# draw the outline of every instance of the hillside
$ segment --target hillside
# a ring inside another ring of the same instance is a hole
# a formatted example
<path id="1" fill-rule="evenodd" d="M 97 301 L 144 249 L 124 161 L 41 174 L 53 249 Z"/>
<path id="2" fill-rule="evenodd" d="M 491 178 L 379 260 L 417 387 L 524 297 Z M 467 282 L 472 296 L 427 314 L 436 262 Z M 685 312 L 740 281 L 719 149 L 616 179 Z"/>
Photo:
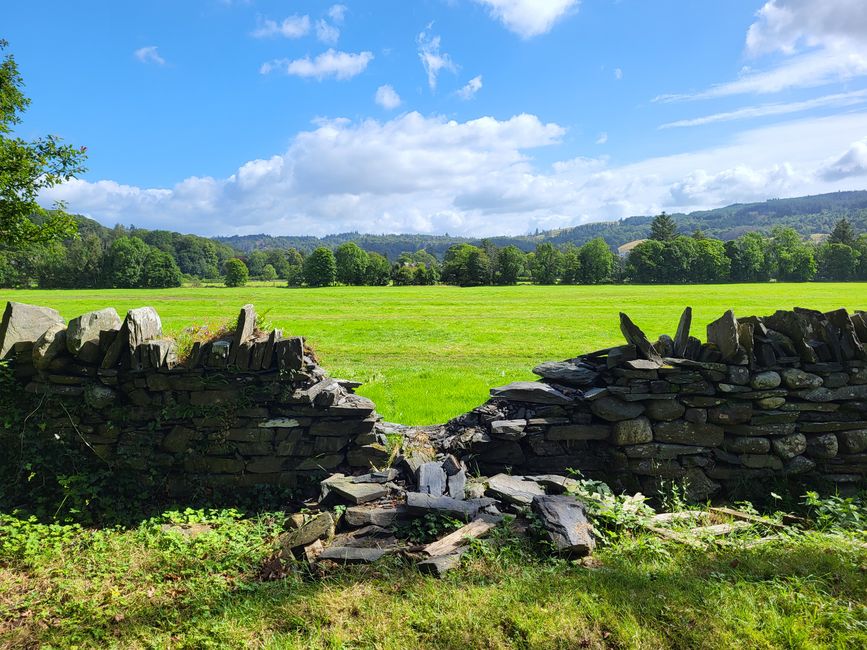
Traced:
<path id="1" fill-rule="evenodd" d="M 718 209 L 673 215 L 682 233 L 689 234 L 700 228 L 706 235 L 726 240 L 733 239 L 748 231 L 768 231 L 776 225 L 791 226 L 805 235 L 830 232 L 835 222 L 842 217 L 848 218 L 857 232 L 867 232 L 867 191 L 851 191 L 726 206 Z M 256 235 L 217 237 L 217 241 L 243 252 L 271 248 L 295 248 L 306 253 L 318 246 L 334 247 L 346 241 L 354 241 L 367 250 L 378 252 L 394 260 L 401 252 L 425 249 L 440 257 L 451 244 L 464 242 L 478 244 L 480 239 L 442 235 L 396 234 L 380 235 L 344 233 L 324 237 Z M 525 236 L 505 236 L 488 238 L 499 246 L 513 244 L 526 251 L 532 250 L 539 242 L 550 242 L 556 245 L 580 244 L 599 236 L 614 247 L 648 236 L 652 216 L 634 216 L 617 221 L 592 223 Z"/>

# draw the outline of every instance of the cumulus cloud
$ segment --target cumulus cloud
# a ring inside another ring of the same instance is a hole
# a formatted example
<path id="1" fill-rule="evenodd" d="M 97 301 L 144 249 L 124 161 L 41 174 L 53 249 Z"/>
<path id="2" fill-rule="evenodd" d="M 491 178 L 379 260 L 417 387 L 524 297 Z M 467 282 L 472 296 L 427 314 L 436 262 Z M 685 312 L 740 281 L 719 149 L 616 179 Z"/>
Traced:
<path id="1" fill-rule="evenodd" d="M 479 75 L 471 79 L 460 89 L 456 92 L 461 99 L 467 100 L 472 99 L 475 95 L 482 87 L 482 76 Z"/>
<path id="2" fill-rule="evenodd" d="M 615 68 L 614 72 L 614 76 L 616 80 L 622 80 L 623 76 L 623 72 L 621 68 L 617 67 L 619 68 Z"/>
<path id="3" fill-rule="evenodd" d="M 479 3 L 488 7 L 491 16 L 503 24 L 506 28 L 524 38 L 529 38 L 548 32 L 556 22 L 566 15 L 570 10 L 575 9 L 579 6 L 581 0 L 475 0 Z"/>
<path id="4" fill-rule="evenodd" d="M 819 174 L 822 179 L 828 181 L 836 181 L 856 177 L 867 176 L 867 138 L 854 142 L 843 155 L 825 165 L 819 170 Z"/>
<path id="5" fill-rule="evenodd" d="M 336 27 L 321 19 L 316 22 L 316 35 L 318 40 L 327 44 L 336 44 L 339 39 L 340 34 L 340 30 Z"/>
<path id="6" fill-rule="evenodd" d="M 291 76 L 298 76 L 304 78 L 314 78 L 322 80 L 328 77 L 333 77 L 339 80 L 349 79 L 363 72 L 374 57 L 372 53 L 368 51 L 357 53 L 347 53 L 330 49 L 312 59 L 308 56 L 301 59 L 278 59 L 262 64 L 259 73 L 268 74 L 274 71 L 281 71 Z"/>
<path id="7" fill-rule="evenodd" d="M 601 132 L 597 137 L 596 141 L 594 142 L 598 145 L 602 145 L 607 143 L 608 139 L 608 133 L 606 132 Z"/>
<path id="8" fill-rule="evenodd" d="M 745 46 L 746 54 L 754 58 L 775 53 L 783 54 L 783 60 L 765 69 L 745 68 L 737 79 L 715 85 L 706 90 L 693 93 L 661 95 L 655 101 L 674 101 L 715 98 L 749 93 L 760 94 L 774 93 L 793 88 L 810 88 L 867 76 L 867 4 L 861 0 L 768 0 L 757 13 L 757 19 L 748 29 Z"/>
<path id="9" fill-rule="evenodd" d="M 294 15 L 286 18 L 281 22 L 269 19 L 260 19 L 259 26 L 251 34 L 257 38 L 268 38 L 278 36 L 293 39 L 301 38 L 309 33 L 311 25 L 309 16 L 305 15 Z"/>
<path id="10" fill-rule="evenodd" d="M 143 63 L 152 63 L 158 65 L 165 65 L 166 61 L 158 52 L 158 46 L 145 46 L 134 51 L 134 55 L 137 60 Z"/>
<path id="11" fill-rule="evenodd" d="M 441 40 L 440 36 L 435 36 L 430 33 L 431 24 L 427 29 L 419 34 L 417 38 L 418 52 L 419 56 L 428 78 L 428 83 L 431 90 L 435 90 L 439 73 L 443 70 L 447 70 L 453 72 L 457 72 L 457 67 L 447 53 L 440 52 Z"/>
<path id="12" fill-rule="evenodd" d="M 366 232 L 446 232 L 482 236 L 559 227 L 638 214 L 705 209 L 728 203 L 848 189 L 867 171 L 867 112 L 806 119 L 741 132 L 724 145 L 616 165 L 606 157 L 579 157 L 542 167 L 531 157 L 534 149 L 559 146 L 566 135 L 563 127 L 524 113 L 502 121 L 488 116 L 463 122 L 411 112 L 387 121 L 334 119 L 322 121 L 295 136 L 285 153 L 247 162 L 226 178 L 193 177 L 167 188 L 142 188 L 106 181 L 75 180 L 48 190 L 40 198 L 47 204 L 64 199 L 71 209 L 110 224 L 119 222 L 208 234 L 323 234 L 356 230 Z"/>
<path id="13" fill-rule="evenodd" d="M 348 10 L 347 6 L 342 4 L 335 4 L 330 7 L 328 11 L 328 16 L 336 23 L 342 23 Z"/>
<path id="14" fill-rule="evenodd" d="M 386 85 L 379 86 L 375 94 L 375 100 L 378 105 L 388 110 L 392 110 L 401 105 L 401 98 L 391 85 L 386 84 Z"/>

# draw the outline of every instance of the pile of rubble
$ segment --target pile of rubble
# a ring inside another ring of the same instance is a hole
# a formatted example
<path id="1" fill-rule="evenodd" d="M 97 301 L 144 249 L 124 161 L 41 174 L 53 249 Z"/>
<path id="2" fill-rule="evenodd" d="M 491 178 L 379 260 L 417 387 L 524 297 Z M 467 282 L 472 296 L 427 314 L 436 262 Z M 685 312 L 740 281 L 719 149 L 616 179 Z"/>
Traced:
<path id="1" fill-rule="evenodd" d="M 588 555 L 595 546 L 593 533 L 581 501 L 567 492 L 577 484 L 573 479 L 560 476 L 516 476 L 500 474 L 487 478 L 468 478 L 466 465 L 450 454 L 438 460 L 427 460 L 419 452 L 398 458 L 395 467 L 354 476 L 335 474 L 322 481 L 320 499 L 307 505 L 306 514 L 294 514 L 288 521 L 289 530 L 280 537 L 282 556 L 311 562 L 364 563 L 373 562 L 388 554 L 400 553 L 416 560 L 421 570 L 441 575 L 459 564 L 461 557 L 470 547 L 470 540 L 482 537 L 503 521 L 505 515 L 525 516 L 531 514 L 543 529 L 554 550 L 575 557 Z M 413 544 L 405 538 L 413 521 L 425 521 L 430 514 L 464 522 L 460 528 L 428 544 Z"/>

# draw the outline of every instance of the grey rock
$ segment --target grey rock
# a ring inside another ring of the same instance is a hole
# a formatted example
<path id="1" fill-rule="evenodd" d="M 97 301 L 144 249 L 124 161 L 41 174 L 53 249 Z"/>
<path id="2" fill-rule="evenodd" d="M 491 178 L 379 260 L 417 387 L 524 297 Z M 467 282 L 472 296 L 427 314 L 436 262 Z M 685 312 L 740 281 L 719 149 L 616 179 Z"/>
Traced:
<path id="1" fill-rule="evenodd" d="M 623 451 L 628 458 L 648 458 L 664 460 L 674 459 L 683 456 L 707 453 L 711 450 L 709 448 L 690 445 L 686 445 L 663 443 L 649 443 L 647 444 L 640 444 L 626 447 Z"/>
<path id="2" fill-rule="evenodd" d="M 84 390 L 84 398 L 85 402 L 90 408 L 97 409 L 101 409 L 110 406 L 115 402 L 117 395 L 115 391 L 109 387 L 98 384 L 88 384 Z"/>
<path id="3" fill-rule="evenodd" d="M 305 522 L 297 529 L 283 533 L 279 536 L 278 540 L 282 548 L 289 550 L 307 545 L 319 540 L 327 540 L 334 536 L 335 528 L 335 523 L 331 514 L 327 512 L 322 512 Z"/>
<path id="4" fill-rule="evenodd" d="M 452 476 L 464 470 L 464 467 L 461 461 L 452 454 L 448 454 L 442 463 L 442 467 L 448 476 Z"/>
<path id="5" fill-rule="evenodd" d="M 653 425 L 654 439 L 659 442 L 686 444 L 713 447 L 721 445 L 724 439 L 723 428 L 712 424 L 698 424 L 681 421 L 673 421 L 671 422 L 658 422 Z"/>
<path id="6" fill-rule="evenodd" d="M 378 508 L 372 508 L 361 506 L 353 506 L 346 509 L 344 516 L 346 522 L 349 526 L 358 527 L 373 525 L 384 527 L 391 527 L 397 520 L 406 516 L 406 508 L 402 506 Z"/>
<path id="7" fill-rule="evenodd" d="M 765 410 L 771 410 L 781 408 L 786 402 L 786 397 L 766 397 L 754 401 L 757 408 Z"/>
<path id="8" fill-rule="evenodd" d="M 418 492 L 429 494 L 436 497 L 443 495 L 446 490 L 446 474 L 440 462 L 428 462 L 421 465 L 418 470 L 416 476 L 416 483 Z"/>
<path id="9" fill-rule="evenodd" d="M 812 460 L 803 456 L 799 455 L 787 461 L 784 465 L 783 471 L 787 475 L 794 475 L 801 474 L 812 471 L 816 467 L 816 463 Z"/>
<path id="10" fill-rule="evenodd" d="M 838 442 L 836 435 L 832 433 L 826 433 L 821 435 L 811 436 L 807 436 L 807 449 L 805 453 L 812 458 L 823 459 L 828 459 L 836 457 L 839 449 Z"/>
<path id="11" fill-rule="evenodd" d="M 847 454 L 855 454 L 867 450 L 867 429 L 863 430 L 857 430 L 841 432 L 837 433 L 838 442 L 840 451 Z"/>
<path id="12" fill-rule="evenodd" d="M 535 482 L 519 476 L 512 476 L 504 474 L 498 474 L 489 478 L 486 494 L 510 503 L 521 505 L 529 505 L 532 501 L 534 496 L 546 494 L 544 489 Z"/>
<path id="13" fill-rule="evenodd" d="M 644 358 L 662 364 L 662 357 L 656 350 L 647 338 L 644 332 L 638 326 L 637 327 L 625 313 L 620 312 L 620 329 L 628 344 L 633 345 Z"/>
<path id="14" fill-rule="evenodd" d="M 750 381 L 750 374 L 749 369 L 743 366 L 730 365 L 726 372 L 726 376 L 728 383 L 738 385 L 747 385 Z"/>
<path id="15" fill-rule="evenodd" d="M 132 360 L 136 350 L 142 343 L 162 337 L 162 326 L 160 318 L 156 311 L 150 306 L 130 310 L 127 314 L 121 327 L 102 360 L 101 367 L 105 369 L 112 368 L 122 363 Z"/>
<path id="16" fill-rule="evenodd" d="M 527 422 L 524 418 L 519 420 L 499 420 L 495 421 L 490 424 L 491 435 L 503 438 L 509 440 L 518 440 L 526 435 L 524 431 Z"/>
<path id="17" fill-rule="evenodd" d="M 736 358 L 740 350 L 737 321 L 732 310 L 727 310 L 723 316 L 707 325 L 707 342 L 715 345 L 719 350 L 723 360 L 731 360 Z"/>
<path id="18" fill-rule="evenodd" d="M 651 442 L 653 439 L 653 433 L 650 421 L 647 417 L 638 417 L 633 419 L 620 421 L 615 423 L 612 428 L 612 443 L 619 446 L 634 445 Z"/>
<path id="19" fill-rule="evenodd" d="M 37 340 L 34 345 L 32 352 L 32 357 L 34 368 L 41 370 L 46 370 L 53 361 L 59 356 L 63 355 L 66 351 L 66 328 L 61 324 L 54 324 L 47 329 Z"/>
<path id="20" fill-rule="evenodd" d="M 680 318 L 676 333 L 674 340 L 673 351 L 674 356 L 683 358 L 686 357 L 687 348 L 689 341 L 692 316 L 692 311 L 691 307 L 686 307 Z"/>
<path id="21" fill-rule="evenodd" d="M 686 408 L 682 403 L 676 400 L 654 400 L 646 403 L 646 413 L 651 419 L 659 421 L 669 421 L 678 419 L 684 415 Z"/>
<path id="22" fill-rule="evenodd" d="M 744 467 L 752 469 L 767 469 L 779 471 L 783 469 L 783 462 L 778 456 L 767 454 L 743 454 L 739 457 Z"/>
<path id="23" fill-rule="evenodd" d="M 545 379 L 551 380 L 558 383 L 570 386 L 582 387 L 592 385 L 598 377 L 598 373 L 591 368 L 579 363 L 568 361 L 560 362 L 546 362 L 539 365 L 533 369 L 533 373 Z"/>
<path id="24" fill-rule="evenodd" d="M 101 332 L 119 331 L 122 321 L 113 307 L 86 313 L 70 321 L 68 325 L 66 341 L 68 351 L 85 363 L 95 363 L 100 360 L 100 352 L 99 345 Z"/>
<path id="25" fill-rule="evenodd" d="M 807 448 L 807 444 L 806 437 L 800 432 L 772 439 L 772 446 L 776 454 L 785 460 L 790 459 L 803 453 Z"/>
<path id="26" fill-rule="evenodd" d="M 550 386 L 540 382 L 519 381 L 500 387 L 492 388 L 489 393 L 494 397 L 514 401 L 542 404 L 564 405 L 572 403 L 572 399 Z"/>
<path id="27" fill-rule="evenodd" d="M 447 495 L 455 499 L 462 500 L 465 498 L 465 494 L 467 479 L 466 472 L 463 468 L 457 472 L 447 476 Z"/>
<path id="28" fill-rule="evenodd" d="M 470 547 L 463 547 L 450 554 L 433 557 L 424 560 L 418 563 L 417 567 L 421 572 L 441 577 L 460 566 L 462 556 Z"/>
<path id="29" fill-rule="evenodd" d="M 246 304 L 241 309 L 238 317 L 233 339 L 233 346 L 237 348 L 251 339 L 255 331 L 256 313 L 253 304 Z"/>
<path id="30" fill-rule="evenodd" d="M 12 355 L 13 350 L 25 348 L 29 351 L 37 340 L 50 328 L 55 325 L 65 325 L 65 321 L 57 311 L 53 309 L 9 301 L 6 306 L 0 325 L 0 359 L 6 358 Z"/>
<path id="31" fill-rule="evenodd" d="M 546 439 L 553 441 L 576 440 L 604 440 L 609 437 L 611 429 L 610 425 L 600 424 L 569 424 L 565 425 L 555 425 L 550 427 L 546 435 Z"/>
<path id="32" fill-rule="evenodd" d="M 477 498 L 460 500 L 445 496 L 439 497 L 434 497 L 428 494 L 413 492 L 406 492 L 406 505 L 410 512 L 421 514 L 432 512 L 448 515 L 468 521 L 478 516 L 481 510 L 495 503 L 495 499 L 485 498 Z"/>
<path id="33" fill-rule="evenodd" d="M 779 373 L 772 371 L 766 371 L 753 376 L 750 385 L 757 390 L 767 390 L 777 388 L 781 383 L 781 377 Z"/>
<path id="34" fill-rule="evenodd" d="M 616 398 L 612 397 L 603 397 L 590 403 L 590 408 L 594 415 L 602 419 L 613 422 L 635 418 L 643 414 L 645 409 L 644 405 L 637 402 L 627 403 Z"/>
<path id="35" fill-rule="evenodd" d="M 717 407 L 711 408 L 708 412 L 708 421 L 712 423 L 725 425 L 746 423 L 750 421 L 754 412 L 751 404 L 744 402 L 727 402 Z"/>
<path id="36" fill-rule="evenodd" d="M 698 468 L 690 468 L 686 473 L 682 480 L 686 493 L 685 495 L 688 501 L 695 502 L 701 502 L 705 501 L 716 492 L 720 490 L 721 486 L 706 475 L 705 472 Z"/>
<path id="37" fill-rule="evenodd" d="M 382 558 L 388 551 L 387 549 L 358 547 L 352 546 L 335 546 L 324 549 L 318 556 L 319 561 L 327 560 L 340 563 L 355 564 L 372 563 Z"/>
<path id="38" fill-rule="evenodd" d="M 274 345 L 274 354 L 277 359 L 277 366 L 280 371 L 300 371 L 304 366 L 304 342 L 302 337 L 291 337 L 282 340 L 276 341 Z"/>
<path id="39" fill-rule="evenodd" d="M 725 440 L 724 448 L 728 451 L 737 454 L 767 454 L 770 450 L 771 446 L 769 438 L 755 437 L 732 437 Z"/>
<path id="40" fill-rule="evenodd" d="M 532 510 L 540 519 L 550 540 L 558 551 L 569 554 L 583 556 L 591 553 L 595 547 L 595 542 L 590 525 L 585 514 L 583 505 L 573 497 L 562 495 L 540 495 L 533 498 L 531 504 Z"/>
<path id="41" fill-rule="evenodd" d="M 848 373 L 842 372 L 834 372 L 826 376 L 823 380 L 823 385 L 827 388 L 839 388 L 847 385 L 849 381 L 849 377 Z"/>
<path id="42" fill-rule="evenodd" d="M 335 481 L 328 484 L 328 488 L 340 497 L 354 504 L 360 504 L 376 500 L 388 495 L 389 489 L 380 484 L 366 483 L 354 483 L 351 478 L 346 480 Z"/>

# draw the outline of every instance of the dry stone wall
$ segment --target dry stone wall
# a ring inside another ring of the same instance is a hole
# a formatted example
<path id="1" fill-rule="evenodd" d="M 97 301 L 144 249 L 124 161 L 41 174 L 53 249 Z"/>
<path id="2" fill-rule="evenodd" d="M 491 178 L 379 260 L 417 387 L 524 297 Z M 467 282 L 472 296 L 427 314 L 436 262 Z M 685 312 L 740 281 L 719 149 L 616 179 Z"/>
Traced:
<path id="1" fill-rule="evenodd" d="M 234 333 L 207 342 L 194 344 L 188 358 L 179 361 L 175 341 L 163 336 L 159 315 L 150 307 L 131 310 L 122 322 L 113 308 L 87 313 L 66 323 L 55 310 L 9 302 L 0 325 L 0 341 L 5 357 L 14 359 L 14 371 L 24 391 L 44 398 L 40 410 L 46 436 L 73 431 L 90 450 L 118 471 L 149 473 L 170 495 L 211 488 L 242 488 L 257 485 L 295 486 L 331 473 L 336 468 L 369 468 L 372 463 L 383 464 L 387 458 L 384 437 L 373 432 L 377 417 L 373 402 L 352 392 L 359 384 L 328 377 L 300 337 L 284 337 L 280 331 L 257 332 L 252 305 L 242 308 Z"/>
<path id="2" fill-rule="evenodd" d="M 450 422 L 434 434 L 437 447 L 461 457 L 487 475 L 507 468 L 519 474 L 563 473 L 574 469 L 624 489 L 656 493 L 665 481 L 684 484 L 693 498 L 704 499 L 724 489 L 734 491 L 771 481 L 788 480 L 828 487 L 864 486 L 867 464 L 867 313 L 838 310 L 825 313 L 804 309 L 777 312 L 771 316 L 737 319 L 731 311 L 707 326 L 706 343 L 691 335 L 691 309 L 685 310 L 674 338 L 663 336 L 654 343 L 623 313 L 620 326 L 628 344 L 557 362 L 542 363 L 533 371 L 542 378 L 536 382 L 519 382 L 492 389 L 489 402 Z"/>
<path id="3" fill-rule="evenodd" d="M 492 389 L 488 402 L 442 426 L 415 428 L 381 424 L 371 401 L 353 393 L 358 384 L 329 377 L 300 337 L 284 337 L 281 331 L 259 332 L 252 305 L 242 308 L 233 333 L 197 344 L 180 360 L 174 340 L 164 337 L 159 315 L 150 307 L 131 310 L 122 321 L 112 309 L 91 312 L 66 323 L 55 310 L 9 302 L 0 323 L 1 356 L 12 359 L 22 390 L 40 397 L 45 436 L 69 430 L 115 470 L 157 474 L 166 493 L 179 494 L 204 488 L 240 489 L 260 485 L 298 486 L 335 473 L 358 474 L 386 466 L 389 459 L 385 432 L 405 435 L 404 456 L 421 440 L 428 450 L 448 459 L 450 454 L 486 475 L 510 473 L 543 478 L 575 470 L 621 489 L 655 493 L 665 481 L 681 483 L 696 500 L 769 481 L 789 480 L 829 487 L 864 486 L 867 468 L 867 313 L 797 309 L 762 317 L 738 318 L 730 311 L 707 326 L 705 343 L 691 334 L 691 309 L 685 310 L 673 338 L 665 335 L 653 342 L 623 313 L 620 326 L 627 344 L 535 367 L 539 381 L 518 382 Z"/>

